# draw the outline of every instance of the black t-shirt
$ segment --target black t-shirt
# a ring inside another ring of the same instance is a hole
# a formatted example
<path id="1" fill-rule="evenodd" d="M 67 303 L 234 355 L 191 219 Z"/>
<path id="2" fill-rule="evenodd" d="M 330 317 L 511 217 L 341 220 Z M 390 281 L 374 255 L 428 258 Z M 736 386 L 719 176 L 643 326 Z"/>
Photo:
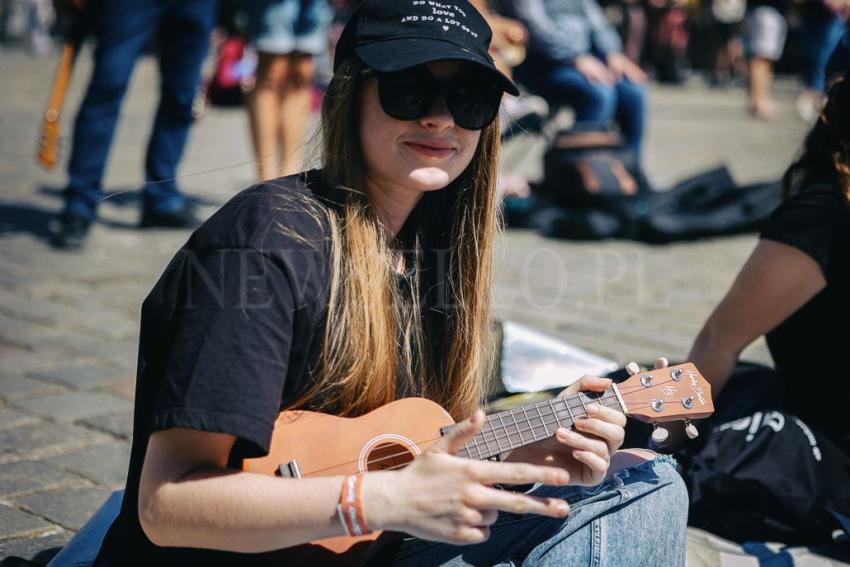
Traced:
<path id="1" fill-rule="evenodd" d="M 204 550 L 156 547 L 147 538 L 140 527 L 137 504 L 140 474 L 149 437 L 153 432 L 178 427 L 231 434 L 238 437 L 230 458 L 235 467 L 244 458 L 266 455 L 276 418 L 283 404 L 294 399 L 307 384 L 322 347 L 329 291 L 328 256 L 330 243 L 325 210 L 332 205 L 320 171 L 314 171 L 251 187 L 237 195 L 202 225 L 173 259 L 143 304 L 135 405 L 133 444 L 122 511 L 109 531 L 96 565 L 234 564 L 242 565 L 269 560 L 266 554 L 244 555 Z"/>
<path id="2" fill-rule="evenodd" d="M 850 205 L 836 189 L 828 185 L 818 185 L 794 195 L 774 212 L 761 236 L 797 248 L 815 260 L 823 273 L 827 283 L 824 289 L 767 335 L 767 342 L 778 372 L 787 390 L 787 408 L 850 452 L 850 422 L 845 417 L 850 397 L 850 373 L 844 356 L 848 337 L 846 326 L 850 320 Z"/>

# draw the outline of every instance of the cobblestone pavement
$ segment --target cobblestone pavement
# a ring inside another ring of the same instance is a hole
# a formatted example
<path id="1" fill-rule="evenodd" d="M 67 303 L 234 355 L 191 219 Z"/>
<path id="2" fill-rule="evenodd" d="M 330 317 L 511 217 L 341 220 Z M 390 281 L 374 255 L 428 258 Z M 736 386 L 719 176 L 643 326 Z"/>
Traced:
<path id="1" fill-rule="evenodd" d="M 64 172 L 44 173 L 33 164 L 40 112 L 53 71 L 54 60 L 36 59 L 18 51 L 0 50 L 0 76 L 7 78 L 0 101 L 0 398 L 0 558 L 14 556 L 44 562 L 63 545 L 113 490 L 123 485 L 129 448 L 140 303 L 188 232 L 171 230 L 137 231 L 138 188 L 157 87 L 155 64 L 150 58 L 139 63 L 123 112 L 106 179 L 108 194 L 86 250 L 75 254 L 52 251 L 45 242 L 47 220 L 59 208 Z M 620 362 L 651 359 L 660 354 L 683 358 L 702 321 L 725 291 L 756 240 L 752 235 L 657 247 L 630 242 L 576 243 L 548 240 L 526 231 L 510 231 L 500 240 L 495 301 L 497 315 L 529 324 Z M 685 88 L 652 87 L 646 164 L 650 177 L 660 186 L 719 163 L 728 163 L 740 182 L 776 177 L 796 151 L 806 127 L 791 113 L 795 85 L 789 81 L 778 84 L 781 118 L 768 124 L 749 120 L 741 91 L 709 91 L 696 79 Z M 195 128 L 181 172 L 181 184 L 209 212 L 250 182 L 254 171 L 245 117 L 240 109 L 212 109 Z M 533 176 L 539 173 L 540 141 L 526 136 L 515 138 L 506 151 L 506 165 Z M 73 116 L 90 69 L 86 54 L 80 60 L 66 109 Z M 754 360 L 770 360 L 762 343 L 745 352 Z"/>

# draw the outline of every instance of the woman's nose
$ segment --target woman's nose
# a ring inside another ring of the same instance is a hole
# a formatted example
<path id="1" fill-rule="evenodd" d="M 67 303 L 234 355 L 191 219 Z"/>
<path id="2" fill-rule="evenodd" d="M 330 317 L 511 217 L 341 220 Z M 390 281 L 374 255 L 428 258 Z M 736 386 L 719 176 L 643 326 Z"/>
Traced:
<path id="1" fill-rule="evenodd" d="M 449 110 L 442 94 L 438 94 L 432 106 L 426 114 L 420 119 L 420 123 L 425 127 L 431 129 L 437 129 L 442 130 L 454 126 L 454 120 Z"/>

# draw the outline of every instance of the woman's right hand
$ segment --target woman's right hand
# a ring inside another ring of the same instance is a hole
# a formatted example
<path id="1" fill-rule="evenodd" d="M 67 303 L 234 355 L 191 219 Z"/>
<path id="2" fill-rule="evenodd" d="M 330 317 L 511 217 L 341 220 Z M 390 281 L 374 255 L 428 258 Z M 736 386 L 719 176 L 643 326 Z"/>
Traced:
<path id="1" fill-rule="evenodd" d="M 566 485 L 570 477 L 564 469 L 521 463 L 506 463 L 474 460 L 455 456 L 481 428 L 485 420 L 484 413 L 480 410 L 459 425 L 403 470 L 369 473 L 363 479 L 363 503 L 365 519 L 370 528 L 402 531 L 423 539 L 460 545 L 480 543 L 488 539 L 491 525 L 496 521 L 499 511 L 523 514 L 532 513 L 557 518 L 565 517 L 570 511 L 564 499 L 541 498 L 491 487 L 495 483 L 516 484 L 542 483 L 549 485 Z"/>

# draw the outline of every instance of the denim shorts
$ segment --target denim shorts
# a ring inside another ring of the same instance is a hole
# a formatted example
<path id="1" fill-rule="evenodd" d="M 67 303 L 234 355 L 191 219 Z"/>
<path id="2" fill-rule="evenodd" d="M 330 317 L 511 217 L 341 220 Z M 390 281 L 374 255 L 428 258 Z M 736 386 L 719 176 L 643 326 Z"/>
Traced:
<path id="1" fill-rule="evenodd" d="M 501 514 L 493 526 L 488 541 L 478 545 L 455 546 L 412 538 L 406 539 L 390 557 L 382 556 L 380 561 L 399 566 L 456 566 L 481 565 L 534 567 L 548 565 L 588 566 L 657 565 L 673 566 L 684 565 L 688 496 L 684 483 L 675 468 L 675 462 L 670 456 L 660 456 L 650 461 L 622 469 L 596 487 L 562 487 L 544 486 L 531 493 L 537 496 L 560 497 L 570 502 L 571 512 L 567 519 L 555 519 L 534 515 Z"/>
<path id="2" fill-rule="evenodd" d="M 245 4 L 248 17 L 249 34 L 256 49 L 261 52 L 276 54 L 288 54 L 294 52 L 316 55 L 323 53 L 328 45 L 327 31 L 332 18 L 332 13 L 326 0 L 248 0 Z"/>

